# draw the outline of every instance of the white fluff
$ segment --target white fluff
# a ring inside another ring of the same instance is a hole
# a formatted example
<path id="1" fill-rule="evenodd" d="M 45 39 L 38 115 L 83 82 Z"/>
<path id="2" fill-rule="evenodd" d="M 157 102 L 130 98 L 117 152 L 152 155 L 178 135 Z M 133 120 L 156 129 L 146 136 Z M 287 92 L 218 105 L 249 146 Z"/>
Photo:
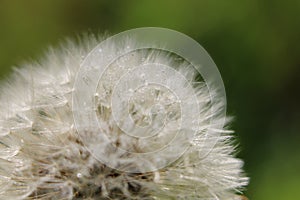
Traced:
<path id="1" fill-rule="evenodd" d="M 0 105 L 0 200 L 33 199 L 132 199 L 237 199 L 236 195 L 248 182 L 241 169 L 243 162 L 233 156 L 235 149 L 231 142 L 230 130 L 214 130 L 210 123 L 211 117 L 218 117 L 218 113 L 212 113 L 208 91 L 203 83 L 199 82 L 192 83 L 194 91 L 186 91 L 188 103 L 189 96 L 196 92 L 201 112 L 195 120 L 201 125 L 190 143 L 190 148 L 175 162 L 153 172 L 141 173 L 130 173 L 112 169 L 94 158 L 87 149 L 98 148 L 93 150 L 105 151 L 107 157 L 113 162 L 128 162 L 130 167 L 139 167 L 134 158 L 122 155 L 115 149 L 107 149 L 107 144 L 96 136 L 104 133 L 110 137 L 110 142 L 127 150 L 134 150 L 140 153 L 157 149 L 168 142 L 176 132 L 172 132 L 178 125 L 180 118 L 179 104 L 168 104 L 172 99 L 172 94 L 159 88 L 156 96 L 160 96 L 160 101 L 163 105 L 171 120 L 158 135 L 159 139 L 148 143 L 140 139 L 133 140 L 126 136 L 118 127 L 112 115 L 110 104 L 113 87 L 112 83 L 119 79 L 123 70 L 142 63 L 160 63 L 172 66 L 192 82 L 197 74 L 192 69 L 189 63 L 174 61 L 175 56 L 171 54 L 149 50 L 136 51 L 112 64 L 99 84 L 95 96 L 98 116 L 103 133 L 92 130 L 86 130 L 90 140 L 84 140 L 85 144 L 89 141 L 86 148 L 74 127 L 72 111 L 72 99 L 73 85 L 82 60 L 101 40 L 89 34 L 86 39 L 82 39 L 78 42 L 65 42 L 60 49 L 50 49 L 43 60 L 38 63 L 25 64 L 22 68 L 17 68 L 8 83 L 2 85 Z M 140 124 L 147 123 L 147 114 L 154 100 L 153 95 L 156 89 L 150 89 L 137 92 L 131 106 L 135 123 Z M 135 47 L 134 39 L 129 39 L 123 44 L 111 44 L 104 49 L 108 56 L 113 56 L 115 50 L 120 48 Z M 208 128 L 215 132 L 221 132 L 215 146 L 211 141 L 215 141 L 214 135 L 203 138 Z M 158 153 L 156 159 L 167 161 L 168 155 Z M 177 84 L 184 84 L 175 80 L 170 75 L 169 80 Z M 93 60 L 101 67 L 101 59 Z M 220 101 L 216 107 L 224 106 Z"/>

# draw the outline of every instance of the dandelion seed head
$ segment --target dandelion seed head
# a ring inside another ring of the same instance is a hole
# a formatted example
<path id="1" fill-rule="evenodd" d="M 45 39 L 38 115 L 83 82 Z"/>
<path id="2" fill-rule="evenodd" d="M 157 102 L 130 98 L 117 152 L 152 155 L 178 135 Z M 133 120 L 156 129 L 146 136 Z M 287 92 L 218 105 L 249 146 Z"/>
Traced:
<path id="1" fill-rule="evenodd" d="M 120 44 L 112 43 L 98 49 L 99 56 L 88 60 L 92 73 L 94 68 L 103 67 L 103 59 L 116 58 L 105 70 L 97 83 L 88 76 L 83 76 L 83 80 L 87 85 L 98 84 L 93 94 L 93 111 L 97 117 L 99 129 L 92 126 L 89 120 L 75 125 L 73 116 L 77 109 L 85 109 L 88 105 L 74 109 L 72 94 L 78 89 L 74 86 L 81 64 L 92 49 L 104 39 L 89 35 L 76 41 L 64 42 L 60 48 L 49 49 L 44 58 L 39 63 L 29 63 L 17 69 L 7 83 L 3 84 L 1 91 L 0 108 L 0 199 L 109 199 L 225 199 L 236 199 L 236 195 L 248 182 L 248 178 L 244 176 L 242 169 L 243 162 L 233 156 L 235 149 L 231 142 L 231 132 L 224 129 L 218 129 L 218 121 L 230 121 L 220 117 L 219 111 L 225 104 L 219 100 L 212 111 L 211 97 L 215 91 L 209 91 L 204 81 L 195 81 L 199 75 L 190 63 L 176 55 L 160 50 L 149 49 L 130 51 L 135 49 L 136 41 L 132 37 Z M 158 163 L 163 167 L 152 170 L 144 171 L 145 163 L 151 167 Z M 125 48 L 129 53 L 118 58 L 117 52 Z M 193 98 L 196 98 L 200 113 L 193 114 L 195 109 Z M 143 154 L 152 153 L 145 162 L 141 162 Z M 170 141 L 175 141 L 168 151 L 161 151 L 165 146 L 170 145 Z M 143 69 L 150 67 L 161 71 L 153 73 Z M 93 154 L 105 157 L 109 164 L 98 159 Z M 165 84 L 156 84 L 152 80 L 163 80 Z M 188 146 L 183 153 L 181 147 L 184 142 Z M 181 153 L 176 160 L 172 159 L 177 152 Z M 169 86 L 183 89 L 172 91 Z M 136 82 L 141 83 L 141 87 L 133 87 Z M 171 66 L 175 71 L 169 70 L 163 66 Z M 214 116 L 216 125 L 210 123 Z M 189 134 L 177 134 L 193 132 L 191 139 Z M 207 135 L 208 130 L 216 134 Z M 123 103 L 129 109 L 124 109 Z M 142 66 L 139 70 L 136 66 Z M 112 103 L 116 99 L 116 104 Z"/>

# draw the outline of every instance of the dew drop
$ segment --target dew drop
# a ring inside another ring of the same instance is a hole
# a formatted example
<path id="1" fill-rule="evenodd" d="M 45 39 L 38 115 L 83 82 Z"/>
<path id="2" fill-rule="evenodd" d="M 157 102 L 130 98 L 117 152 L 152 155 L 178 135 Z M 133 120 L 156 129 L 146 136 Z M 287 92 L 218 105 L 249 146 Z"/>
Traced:
<path id="1" fill-rule="evenodd" d="M 82 174 L 81 173 L 77 173 L 77 177 L 80 178 L 82 178 Z"/>

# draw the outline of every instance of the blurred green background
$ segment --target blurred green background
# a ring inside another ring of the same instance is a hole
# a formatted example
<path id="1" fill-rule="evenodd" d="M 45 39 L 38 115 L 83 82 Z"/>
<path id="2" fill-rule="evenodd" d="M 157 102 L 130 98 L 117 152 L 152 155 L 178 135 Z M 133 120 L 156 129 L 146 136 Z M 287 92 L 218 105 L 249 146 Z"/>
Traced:
<path id="1" fill-rule="evenodd" d="M 48 45 L 56 45 L 67 36 L 73 37 L 84 31 L 117 33 L 121 31 L 137 27 L 156 26 L 174 29 L 190 36 L 195 39 L 207 50 L 218 66 L 223 78 L 227 93 L 229 114 L 236 116 L 232 126 L 241 144 L 239 156 L 245 160 L 245 170 L 251 178 L 250 184 L 246 191 L 246 195 L 252 200 L 289 200 L 300 199 L 300 109 L 299 105 L 300 99 L 300 0 L 281 1 L 277 0 L 211 0 L 207 1 L 145 0 L 95 0 L 91 1 L 87 0 L 0 0 L 0 79 L 5 79 L 11 71 L 12 67 L 26 61 L 40 57 Z"/>

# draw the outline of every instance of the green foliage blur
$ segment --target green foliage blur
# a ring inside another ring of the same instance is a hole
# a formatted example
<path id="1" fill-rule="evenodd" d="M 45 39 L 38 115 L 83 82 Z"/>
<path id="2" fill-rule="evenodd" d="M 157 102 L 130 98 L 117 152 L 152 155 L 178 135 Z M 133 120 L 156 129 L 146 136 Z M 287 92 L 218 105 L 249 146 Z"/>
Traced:
<path id="1" fill-rule="evenodd" d="M 251 182 L 245 193 L 252 200 L 289 200 L 300 199 L 300 105 L 300 4 L 300 0 L 229 0 L 225 1 L 219 0 L 177 0 L 84 0 L 0 0 L 0 79 L 6 79 L 13 66 L 21 66 L 23 61 L 31 61 L 41 56 L 49 45 L 56 45 L 67 37 L 75 37 L 79 33 L 90 31 L 95 33 L 104 32 L 115 33 L 137 27 L 156 26 L 174 29 L 190 36 L 198 41 L 209 53 L 219 68 L 226 88 L 228 103 L 228 113 L 236 117 L 230 128 L 235 130 L 240 144 L 238 156 L 245 160 L 245 170 L 251 178 Z"/>

